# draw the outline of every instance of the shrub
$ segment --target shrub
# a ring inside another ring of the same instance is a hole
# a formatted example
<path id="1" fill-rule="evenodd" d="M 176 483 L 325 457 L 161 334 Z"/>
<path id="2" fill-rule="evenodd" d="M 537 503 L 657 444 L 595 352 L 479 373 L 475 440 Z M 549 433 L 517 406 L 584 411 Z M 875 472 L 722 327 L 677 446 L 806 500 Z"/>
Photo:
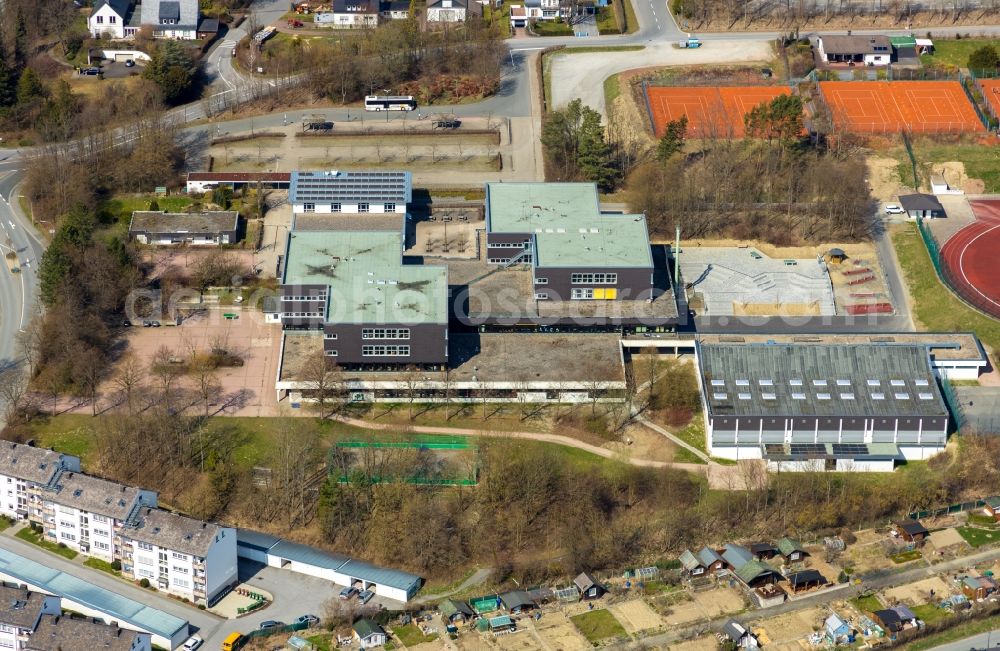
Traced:
<path id="1" fill-rule="evenodd" d="M 150 587 L 150 583 L 148 579 L 146 578 L 142 578 L 139 583 L 140 586 L 144 588 L 148 588 Z"/>
<path id="2" fill-rule="evenodd" d="M 63 549 L 64 549 L 67 547 L 65 543 L 61 542 L 58 543 L 58 548 Z"/>
<path id="3" fill-rule="evenodd" d="M 121 569 L 121 562 L 118 560 L 114 560 L 111 562 L 111 566 L 112 570 L 116 571 L 120 571 Z"/>

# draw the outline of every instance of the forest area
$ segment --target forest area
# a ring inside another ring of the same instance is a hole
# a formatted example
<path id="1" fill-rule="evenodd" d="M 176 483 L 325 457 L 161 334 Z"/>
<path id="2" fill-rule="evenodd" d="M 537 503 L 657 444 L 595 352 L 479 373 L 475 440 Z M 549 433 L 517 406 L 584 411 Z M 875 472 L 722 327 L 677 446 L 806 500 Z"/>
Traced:
<path id="1" fill-rule="evenodd" d="M 328 421 L 299 418 L 281 423 L 267 433 L 267 454 L 253 467 L 246 465 L 247 429 L 235 419 L 214 419 L 166 412 L 155 404 L 147 411 L 129 416 L 124 408 L 94 420 L 85 470 L 116 480 L 162 491 L 162 500 L 198 518 L 263 529 L 302 542 L 415 571 L 428 578 L 453 578 L 472 565 L 495 567 L 502 578 L 539 581 L 585 570 L 609 570 L 673 559 L 686 547 L 781 534 L 809 540 L 848 529 L 879 524 L 910 511 L 991 493 L 1000 479 L 1000 443 L 993 438 L 967 436 L 929 462 L 912 464 L 892 474 L 785 473 L 768 475 L 755 465 L 739 466 L 747 491 L 710 490 L 702 477 L 681 470 L 640 468 L 618 461 L 571 453 L 557 446 L 498 437 L 477 439 L 478 485 L 446 487 L 415 486 L 402 480 L 384 480 L 390 467 L 401 476 L 423 461 L 400 448 L 372 449 L 357 457 L 345 482 L 337 465 L 327 466 L 326 448 L 338 438 L 363 439 L 374 435 L 357 430 L 339 430 Z M 142 389 L 154 397 L 163 389 L 155 379 Z M 31 429 L 4 432 L 6 437 L 23 439 Z"/>
<path id="2" fill-rule="evenodd" d="M 779 246 L 828 241 L 857 241 L 871 236 L 871 200 L 866 181 L 867 170 L 862 149 L 843 137 L 835 141 L 804 137 L 801 99 L 784 95 L 747 113 L 745 128 L 748 138 L 735 138 L 723 134 L 703 133 L 696 139 L 688 137 L 686 118 L 669 122 L 653 154 L 645 158 L 628 176 L 626 190 L 632 211 L 645 213 L 654 236 L 669 237 L 679 225 L 687 238 L 716 237 L 763 240 Z"/>

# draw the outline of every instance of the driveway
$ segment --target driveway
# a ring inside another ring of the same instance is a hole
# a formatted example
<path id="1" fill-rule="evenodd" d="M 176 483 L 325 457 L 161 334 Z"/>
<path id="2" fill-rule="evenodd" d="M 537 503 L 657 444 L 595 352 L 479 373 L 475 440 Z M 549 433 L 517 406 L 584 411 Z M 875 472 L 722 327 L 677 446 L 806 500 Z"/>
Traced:
<path id="1" fill-rule="evenodd" d="M 773 57 L 769 40 L 751 37 L 744 40 L 718 40 L 706 41 L 702 48 L 690 50 L 682 50 L 674 47 L 672 43 L 660 42 L 646 46 L 641 52 L 631 51 L 613 51 L 582 53 L 561 53 L 554 56 L 550 70 L 552 100 L 555 108 L 564 106 L 574 99 L 579 98 L 587 105 L 606 115 L 603 85 L 606 78 L 623 71 L 643 67 L 679 65 L 763 62 Z"/>

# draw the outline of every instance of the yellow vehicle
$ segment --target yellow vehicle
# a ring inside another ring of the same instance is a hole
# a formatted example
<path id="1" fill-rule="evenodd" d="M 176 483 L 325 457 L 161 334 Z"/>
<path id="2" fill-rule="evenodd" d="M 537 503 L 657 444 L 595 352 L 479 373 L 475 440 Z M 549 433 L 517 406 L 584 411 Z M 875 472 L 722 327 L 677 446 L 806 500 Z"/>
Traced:
<path id="1" fill-rule="evenodd" d="M 237 632 L 233 632 L 224 640 L 221 646 L 222 651 L 233 651 L 237 642 L 241 639 L 242 635 Z"/>

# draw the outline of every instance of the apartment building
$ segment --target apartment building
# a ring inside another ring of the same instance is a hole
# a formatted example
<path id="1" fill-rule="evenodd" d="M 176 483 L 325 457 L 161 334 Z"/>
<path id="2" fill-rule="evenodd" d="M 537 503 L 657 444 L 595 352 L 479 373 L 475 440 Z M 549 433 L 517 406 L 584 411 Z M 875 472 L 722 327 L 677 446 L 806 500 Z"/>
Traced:
<path id="1" fill-rule="evenodd" d="M 0 648 L 18 651 L 27 648 L 29 639 L 37 627 L 43 615 L 60 615 L 60 597 L 30 591 L 4 584 L 0 586 Z"/>
<path id="2" fill-rule="evenodd" d="M 80 458 L 46 449 L 2 440 L 0 444 L 0 514 L 13 519 L 28 519 L 31 513 L 35 513 L 41 521 L 41 503 L 37 499 L 38 489 L 48 485 L 64 471 L 78 472 L 80 468 Z"/>
<path id="3" fill-rule="evenodd" d="M 126 629 L 114 624 L 110 625 L 90 618 L 74 618 L 57 614 L 43 614 L 32 635 L 28 638 L 24 647 L 26 651 L 151 651 L 152 647 L 150 634 Z"/>
<path id="4" fill-rule="evenodd" d="M 123 525 L 137 516 L 141 507 L 157 507 L 157 494 L 153 491 L 131 487 L 76 472 L 63 472 L 48 485 L 37 490 L 41 502 L 41 521 L 46 537 L 80 552 L 108 561 L 121 560 L 116 538 Z"/>
<path id="5" fill-rule="evenodd" d="M 120 532 L 121 561 L 123 575 L 136 580 L 146 579 L 158 589 L 198 603 L 210 604 L 238 582 L 237 563 L 237 539 L 235 529 L 223 527 L 154 508 L 143 508 L 136 519 L 127 523 Z"/>

